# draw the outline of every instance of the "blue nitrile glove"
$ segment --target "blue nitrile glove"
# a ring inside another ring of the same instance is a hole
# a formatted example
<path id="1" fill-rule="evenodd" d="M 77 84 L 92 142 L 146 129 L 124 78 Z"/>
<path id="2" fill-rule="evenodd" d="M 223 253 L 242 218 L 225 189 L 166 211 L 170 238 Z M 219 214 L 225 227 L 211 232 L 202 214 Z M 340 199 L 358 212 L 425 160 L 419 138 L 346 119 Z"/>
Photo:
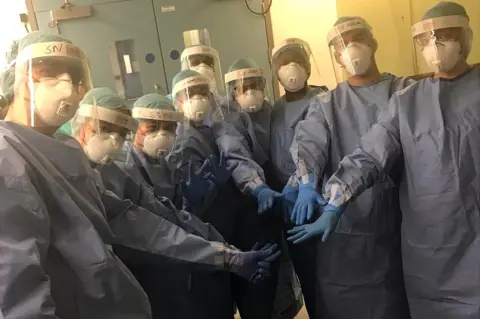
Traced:
<path id="1" fill-rule="evenodd" d="M 311 224 L 307 224 L 299 226 L 295 226 L 293 229 L 286 231 L 291 236 L 286 239 L 294 243 L 294 244 L 298 244 L 316 236 L 322 236 L 322 241 L 326 242 L 331 234 L 335 229 L 338 222 L 346 206 L 347 205 L 343 205 L 339 207 L 337 207 L 330 204 L 324 207 L 323 212 L 319 218 L 315 222 Z"/>
<path id="2" fill-rule="evenodd" d="M 189 160 L 189 173 L 186 180 L 182 181 L 182 189 L 183 195 L 187 200 L 190 205 L 195 206 L 201 203 L 211 188 L 210 184 L 213 184 L 210 180 L 212 174 L 211 170 L 210 161 L 206 160 L 201 167 L 197 170 L 195 170 L 195 165 Z"/>
<path id="3" fill-rule="evenodd" d="M 273 262 L 278 259 L 281 254 L 277 244 L 265 244 L 263 247 L 258 243 L 253 246 L 251 251 L 234 253 L 227 262 L 231 268 L 233 273 L 249 281 L 256 283 L 262 280 L 266 277 L 270 276 L 270 269 Z"/>
<path id="4" fill-rule="evenodd" d="M 284 196 L 282 194 L 275 191 L 268 187 L 268 186 L 264 184 L 257 187 L 253 190 L 253 196 L 255 196 L 258 202 L 258 213 L 263 213 L 269 209 L 273 207 L 275 200 L 280 198 Z"/>
<path id="5" fill-rule="evenodd" d="M 217 186 L 225 184 L 230 178 L 232 174 L 232 172 L 235 167 L 227 167 L 226 155 L 222 152 L 220 155 L 220 158 L 218 163 L 214 160 L 214 156 L 213 155 L 209 157 L 213 173 L 210 178 Z"/>
<path id="6" fill-rule="evenodd" d="M 287 184 L 284 188 L 282 192 L 283 196 L 283 203 L 282 207 L 284 219 L 285 222 L 288 222 L 290 220 L 293 210 L 293 208 L 297 199 L 299 191 L 293 185 L 289 184 Z"/>
<path id="7" fill-rule="evenodd" d="M 315 182 L 314 176 L 311 174 L 307 175 L 308 181 L 305 183 L 299 180 L 299 193 L 292 212 L 291 221 L 297 225 L 302 225 L 306 222 L 312 219 L 317 205 L 326 205 L 326 202 L 321 195 L 317 192 Z"/>

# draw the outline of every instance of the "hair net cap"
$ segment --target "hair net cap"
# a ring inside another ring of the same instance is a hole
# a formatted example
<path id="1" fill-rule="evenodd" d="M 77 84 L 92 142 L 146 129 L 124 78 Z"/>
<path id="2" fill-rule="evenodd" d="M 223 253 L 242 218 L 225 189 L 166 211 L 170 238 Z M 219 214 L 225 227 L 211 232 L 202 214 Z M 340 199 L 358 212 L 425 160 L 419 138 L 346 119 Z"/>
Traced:
<path id="1" fill-rule="evenodd" d="M 185 80 L 185 79 L 198 76 L 202 76 L 199 72 L 192 70 L 186 69 L 188 70 L 183 70 L 176 74 L 173 79 L 172 83 L 172 87 L 176 87 L 174 86 L 181 81 Z"/>
<path id="2" fill-rule="evenodd" d="M 343 17 L 339 17 L 334 24 L 334 26 L 336 26 L 342 23 L 355 20 L 358 20 L 362 22 L 367 26 L 370 28 L 369 24 L 367 22 L 364 18 L 357 16 L 341 16 Z"/>
<path id="3" fill-rule="evenodd" d="M 45 31 L 35 31 L 28 34 L 19 40 L 13 41 L 7 54 L 7 63 L 11 62 L 17 57 L 18 53 L 30 45 L 38 43 L 53 42 L 62 42 L 71 43 L 71 41 L 57 34 L 44 32 Z"/>
<path id="4" fill-rule="evenodd" d="M 94 88 L 87 92 L 84 97 L 80 103 L 80 105 L 94 105 L 110 109 L 121 109 L 119 108 L 129 109 L 129 108 L 125 100 L 123 99 L 116 93 L 110 89 L 105 87 L 99 88 Z"/>
<path id="5" fill-rule="evenodd" d="M 6 53 L 6 63 L 11 64 L 10 68 L 3 70 L 0 75 L 0 86 L 1 84 L 0 92 L 3 96 L 6 104 L 10 104 L 13 100 L 14 94 L 14 90 L 15 74 L 12 62 L 13 62 L 21 51 L 30 45 L 38 43 L 53 42 L 61 42 L 72 43 L 69 40 L 57 34 L 44 32 L 45 31 L 35 31 L 28 34 L 21 39 L 13 41 L 10 46 Z"/>
<path id="6" fill-rule="evenodd" d="M 230 66 L 227 73 L 233 72 L 238 70 L 247 69 L 258 69 L 260 68 L 256 62 L 252 59 L 247 57 L 245 58 L 243 58 L 236 61 Z"/>
<path id="7" fill-rule="evenodd" d="M 438 3 L 434 6 L 428 10 L 426 12 L 422 18 L 422 20 L 426 20 L 436 18 L 448 16 L 454 16 L 456 15 L 465 17 L 469 19 L 469 17 L 464 7 L 456 2 L 443 1 Z"/>
<path id="8" fill-rule="evenodd" d="M 58 133 L 71 136 L 72 134 L 72 120 L 69 120 L 57 130 L 57 134 Z"/>
<path id="9" fill-rule="evenodd" d="M 156 93 L 150 93 L 152 94 L 147 94 L 137 99 L 133 106 L 134 107 L 156 109 L 166 110 L 171 111 L 175 111 L 175 108 L 171 100 L 164 96 Z"/>
<path id="10" fill-rule="evenodd" d="M 274 48 L 273 52 L 272 53 L 272 59 L 274 60 L 282 53 L 289 50 L 293 50 L 298 52 L 306 56 L 307 60 L 311 54 L 311 50 L 309 44 L 305 41 L 301 39 L 297 38 L 287 38 L 281 43 L 279 48 Z"/>
<path id="11" fill-rule="evenodd" d="M 80 103 L 80 105 L 91 105 L 115 110 L 124 109 L 130 110 L 125 100 L 120 97 L 113 91 L 109 88 L 103 87 L 98 88 L 94 88 L 87 92 L 84 97 Z M 78 136 L 81 127 L 84 122 L 84 117 L 77 112 L 71 121 L 71 136 Z"/>

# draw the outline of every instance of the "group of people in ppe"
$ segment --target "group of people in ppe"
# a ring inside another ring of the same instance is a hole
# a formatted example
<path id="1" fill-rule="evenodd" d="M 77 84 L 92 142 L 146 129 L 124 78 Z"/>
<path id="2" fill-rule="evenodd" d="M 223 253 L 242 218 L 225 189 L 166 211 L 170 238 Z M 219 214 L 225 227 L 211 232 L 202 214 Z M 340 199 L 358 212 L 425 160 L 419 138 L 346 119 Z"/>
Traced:
<path id="1" fill-rule="evenodd" d="M 467 64 L 473 36 L 465 8 L 454 2 L 438 2 L 412 28 L 414 42 L 435 74 L 418 82 L 379 71 L 374 57 L 379 45 L 372 29 L 362 17 L 341 17 L 327 36 L 333 59 L 349 76 L 332 91 L 307 84 L 314 65 L 309 44 L 294 37 L 279 44 L 272 52 L 272 70 L 286 93 L 271 104 L 265 73 L 250 57 L 233 62 L 222 80 L 218 52 L 209 46 L 197 45 L 186 48 L 182 55 L 182 70 L 173 78 L 171 98 L 151 93 L 136 100 L 132 108 L 110 88 L 92 88 L 86 53 L 61 36 L 39 32 L 30 33 L 12 46 L 10 63 L 2 75 L 6 119 L 0 122 L 0 204 L 1 301 L 0 310 L 4 318 L 233 318 L 235 304 L 242 318 L 294 318 L 299 308 L 290 260 L 300 281 L 309 318 L 471 319 L 480 317 L 479 250 L 480 246 L 479 181 L 474 173 L 480 157 L 480 70 Z"/>

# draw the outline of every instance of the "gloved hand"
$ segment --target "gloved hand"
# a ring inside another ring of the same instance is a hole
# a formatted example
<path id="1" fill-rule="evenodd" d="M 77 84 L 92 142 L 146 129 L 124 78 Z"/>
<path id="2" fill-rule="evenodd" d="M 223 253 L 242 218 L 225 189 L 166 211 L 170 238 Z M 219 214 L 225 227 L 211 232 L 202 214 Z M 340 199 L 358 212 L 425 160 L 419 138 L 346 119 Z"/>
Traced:
<path id="1" fill-rule="evenodd" d="M 277 244 L 265 244 L 263 247 L 258 243 L 253 246 L 251 251 L 235 253 L 232 257 L 229 262 L 233 273 L 251 282 L 256 283 L 262 280 L 266 277 L 270 276 L 270 269 L 273 262 L 278 259 L 281 254 Z"/>
<path id="2" fill-rule="evenodd" d="M 227 166 L 225 153 L 222 152 L 220 155 L 220 159 L 217 165 L 216 161 L 215 161 L 213 156 L 210 156 L 209 159 L 212 167 L 212 171 L 213 173 L 210 177 L 210 178 L 214 183 L 218 185 L 222 185 L 226 183 L 230 178 L 232 174 L 234 167 L 232 167 L 228 168 Z"/>
<path id="3" fill-rule="evenodd" d="M 293 208 L 298 196 L 299 191 L 293 186 L 289 184 L 287 184 L 284 188 L 282 192 L 283 196 L 282 211 L 283 211 L 284 221 L 287 222 L 290 220 L 292 214 Z"/>
<path id="4" fill-rule="evenodd" d="M 299 181 L 299 192 L 298 197 L 295 203 L 291 217 L 291 221 L 297 225 L 303 225 L 307 221 L 312 219 L 317 205 L 326 205 L 326 202 L 321 195 L 317 192 L 315 184 L 313 175 L 309 174 L 307 183 L 303 183 Z"/>
<path id="5" fill-rule="evenodd" d="M 212 183 L 210 180 L 212 174 L 211 169 L 211 165 L 210 161 L 206 160 L 198 170 L 195 170 L 195 165 L 189 160 L 189 172 L 186 180 L 182 181 L 182 189 L 183 195 L 186 199 L 189 204 L 194 206 L 200 204 L 207 194 L 208 193 Z"/>
<path id="6" fill-rule="evenodd" d="M 280 198 L 284 196 L 283 195 L 273 190 L 266 185 L 265 184 L 257 187 L 253 192 L 253 194 L 256 198 L 258 202 L 258 213 L 263 213 L 269 209 L 272 208 L 275 200 Z"/>
<path id="7" fill-rule="evenodd" d="M 286 239 L 294 243 L 294 244 L 298 244 L 316 236 L 322 236 L 322 241 L 326 242 L 331 234 L 335 229 L 339 219 L 345 209 L 345 205 L 338 207 L 328 204 L 323 210 L 322 214 L 314 223 L 296 226 L 292 229 L 286 232 L 291 236 Z"/>

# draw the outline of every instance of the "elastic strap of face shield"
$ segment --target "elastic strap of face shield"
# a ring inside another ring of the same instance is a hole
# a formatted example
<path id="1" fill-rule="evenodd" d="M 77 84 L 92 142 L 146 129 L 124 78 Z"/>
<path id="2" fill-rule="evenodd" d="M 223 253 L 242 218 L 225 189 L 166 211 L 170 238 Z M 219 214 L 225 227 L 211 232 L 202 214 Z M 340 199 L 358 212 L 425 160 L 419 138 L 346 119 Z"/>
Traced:
<path id="1" fill-rule="evenodd" d="M 143 120 L 167 121 L 170 122 L 179 122 L 183 120 L 184 116 L 183 112 L 172 111 L 160 109 L 143 108 L 139 107 L 134 107 L 132 111 L 132 117 Z"/>
<path id="2" fill-rule="evenodd" d="M 181 61 L 182 61 L 190 56 L 195 55 L 208 55 L 218 59 L 219 61 L 219 53 L 214 48 L 207 46 L 199 45 L 197 45 L 184 49 L 181 55 Z"/>
<path id="3" fill-rule="evenodd" d="M 307 55 L 307 57 L 311 57 L 312 53 L 310 46 L 307 42 L 301 39 L 297 38 L 290 38 L 281 42 L 277 47 L 273 48 L 272 53 L 272 59 L 274 60 L 277 55 L 285 48 L 289 46 L 295 46 L 295 45 L 303 48 L 303 49 Z"/>
<path id="4" fill-rule="evenodd" d="M 172 91 L 172 95 L 175 99 L 176 94 L 181 91 L 193 86 L 202 85 L 209 85 L 210 82 L 209 79 L 202 75 L 198 76 L 196 76 L 190 77 L 179 82 L 175 84 Z"/>
<path id="5" fill-rule="evenodd" d="M 96 119 L 120 126 L 132 132 L 136 131 L 138 125 L 138 121 L 132 117 L 110 109 L 104 107 L 91 105 L 87 104 L 82 104 L 77 112 L 77 114 L 80 116 L 88 117 Z"/>
<path id="6" fill-rule="evenodd" d="M 259 77 L 263 77 L 264 79 L 264 73 L 262 69 L 252 68 L 248 68 L 246 69 L 242 69 L 230 72 L 225 75 L 225 83 L 227 84 L 234 81 L 248 78 Z"/>
<path id="7" fill-rule="evenodd" d="M 32 44 L 21 50 L 15 60 L 11 62 L 16 64 L 23 63 L 29 60 L 45 57 L 67 57 L 79 60 L 80 61 L 86 61 L 86 55 L 84 51 L 74 45 L 70 43 L 64 42 L 46 42 L 42 43 L 38 43 Z"/>
<path id="8" fill-rule="evenodd" d="M 438 29 L 453 28 L 459 28 L 470 29 L 469 20 L 467 17 L 456 15 L 451 16 L 439 17 L 418 22 L 412 26 L 412 37 L 414 38 L 419 35 L 427 32 L 431 32 Z"/>
<path id="9" fill-rule="evenodd" d="M 344 33 L 357 29 L 365 29 L 371 31 L 371 28 L 364 20 L 360 19 L 353 19 L 340 23 L 332 28 L 329 32 L 327 36 L 327 41 L 329 45 L 331 45 L 333 40 L 337 37 L 342 35 Z"/>

